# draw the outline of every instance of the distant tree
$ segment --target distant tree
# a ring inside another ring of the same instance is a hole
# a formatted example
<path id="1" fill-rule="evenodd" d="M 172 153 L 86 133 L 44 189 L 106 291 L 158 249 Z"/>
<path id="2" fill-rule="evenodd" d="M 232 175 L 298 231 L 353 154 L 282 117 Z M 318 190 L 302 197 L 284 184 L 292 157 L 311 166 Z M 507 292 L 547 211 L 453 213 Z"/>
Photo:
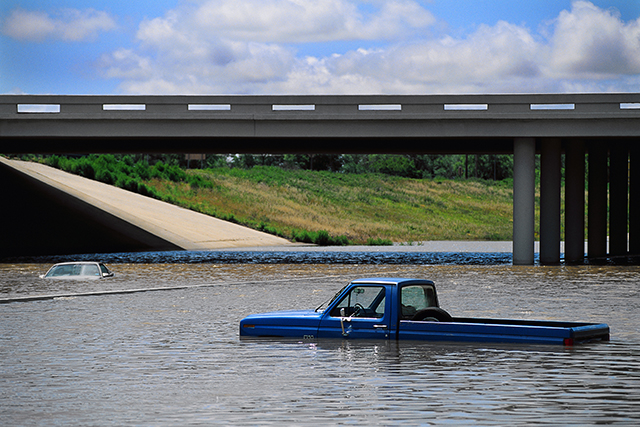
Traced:
<path id="1" fill-rule="evenodd" d="M 341 168 L 340 171 L 344 173 L 352 173 L 357 174 L 369 172 L 367 167 L 368 159 L 368 155 L 362 154 L 346 154 L 341 156 L 340 157 Z"/>

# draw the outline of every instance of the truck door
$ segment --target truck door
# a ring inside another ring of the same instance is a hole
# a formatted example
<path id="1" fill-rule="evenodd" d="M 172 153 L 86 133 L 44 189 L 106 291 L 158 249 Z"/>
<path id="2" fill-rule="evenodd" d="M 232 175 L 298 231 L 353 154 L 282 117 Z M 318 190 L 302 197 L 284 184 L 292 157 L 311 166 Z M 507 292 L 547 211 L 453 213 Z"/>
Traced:
<path id="1" fill-rule="evenodd" d="M 324 338 L 336 338 L 389 339 L 390 300 L 387 296 L 387 290 L 385 286 L 364 284 L 352 287 L 340 300 L 328 307 L 321 321 L 317 337 Z"/>

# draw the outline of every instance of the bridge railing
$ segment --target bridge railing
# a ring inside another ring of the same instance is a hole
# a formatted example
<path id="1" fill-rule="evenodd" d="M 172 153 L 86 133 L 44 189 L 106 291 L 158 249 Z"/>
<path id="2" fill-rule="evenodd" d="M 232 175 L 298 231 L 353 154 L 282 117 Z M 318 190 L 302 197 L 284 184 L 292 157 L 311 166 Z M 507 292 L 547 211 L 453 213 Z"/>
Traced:
<path id="1" fill-rule="evenodd" d="M 628 116 L 640 114 L 640 94 L 629 93 L 625 94 L 552 94 L 510 95 L 377 95 L 331 96 L 327 95 L 269 96 L 146 96 L 124 95 L 95 96 L 91 95 L 0 95 L 0 116 L 7 118 L 14 115 L 27 116 L 58 115 L 80 115 L 103 118 L 116 117 L 122 114 L 142 116 L 168 115 L 185 117 L 222 116 L 232 114 L 284 115 L 291 112 L 300 117 L 319 115 L 357 115 L 362 117 L 389 114 L 400 117 L 407 115 L 478 115 L 511 114 L 536 116 L 554 114 L 581 114 L 591 113 Z"/>

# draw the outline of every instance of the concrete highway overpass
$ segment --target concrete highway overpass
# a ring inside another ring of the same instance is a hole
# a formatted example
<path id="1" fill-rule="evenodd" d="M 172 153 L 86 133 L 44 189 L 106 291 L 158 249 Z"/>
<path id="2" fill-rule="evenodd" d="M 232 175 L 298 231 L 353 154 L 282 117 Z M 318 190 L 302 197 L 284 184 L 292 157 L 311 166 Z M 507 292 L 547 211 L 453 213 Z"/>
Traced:
<path id="1" fill-rule="evenodd" d="M 638 146 L 640 135 L 640 94 L 451 95 L 415 96 L 42 96 L 0 95 L 0 153 L 293 153 L 514 153 L 514 264 L 532 264 L 534 255 L 534 178 L 536 153 L 541 154 L 540 258 L 543 263 L 554 264 L 560 262 L 561 178 L 560 171 L 563 152 L 565 156 L 565 261 L 582 263 L 585 237 L 588 241 L 588 257 L 596 258 L 640 253 L 640 180 Z M 587 204 L 588 234 L 584 233 Z M 585 159 L 590 173 L 585 172 Z"/>

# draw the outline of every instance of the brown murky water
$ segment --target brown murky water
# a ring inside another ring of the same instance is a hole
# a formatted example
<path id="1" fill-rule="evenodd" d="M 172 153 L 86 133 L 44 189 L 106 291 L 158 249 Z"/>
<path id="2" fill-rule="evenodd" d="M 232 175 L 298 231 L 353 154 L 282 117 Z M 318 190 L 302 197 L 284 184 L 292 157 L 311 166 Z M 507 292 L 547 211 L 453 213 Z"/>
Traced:
<path id="1" fill-rule="evenodd" d="M 51 264 L 0 264 L 0 298 L 52 294 L 65 296 L 49 300 L 0 304 L 0 410 L 4 425 L 341 425 L 583 425 L 602 424 L 635 425 L 640 424 L 640 268 L 624 266 L 541 267 L 428 265 L 288 264 L 177 264 L 111 263 L 115 278 L 90 282 L 49 282 L 38 278 Z M 314 308 L 351 279 L 370 276 L 424 277 L 436 281 L 441 305 L 453 315 L 608 322 L 612 332 L 611 341 L 567 348 L 550 347 L 326 340 L 315 342 L 277 341 L 239 341 L 238 323 L 246 314 L 281 309 Z M 126 294 L 73 296 L 78 293 L 179 286 L 183 289 Z"/>

